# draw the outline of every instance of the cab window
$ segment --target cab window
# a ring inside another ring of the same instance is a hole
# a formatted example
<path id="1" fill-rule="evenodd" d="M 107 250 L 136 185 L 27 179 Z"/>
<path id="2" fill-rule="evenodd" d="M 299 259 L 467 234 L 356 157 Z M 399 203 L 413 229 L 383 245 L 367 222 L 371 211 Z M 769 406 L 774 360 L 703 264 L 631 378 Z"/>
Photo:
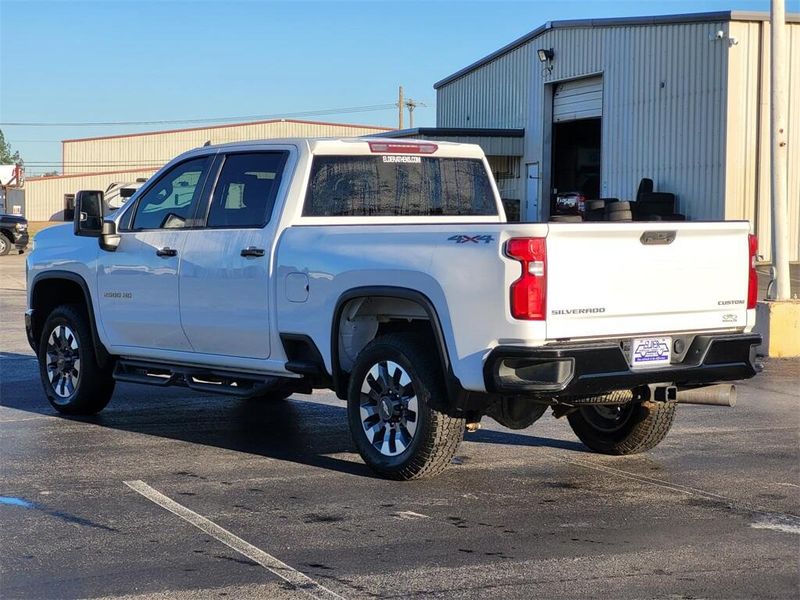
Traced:
<path id="1" fill-rule="evenodd" d="M 280 152 L 238 153 L 227 156 L 215 187 L 207 222 L 209 228 L 260 228 L 269 222 L 277 195 L 288 153 Z"/>
<path id="2" fill-rule="evenodd" d="M 163 176 L 140 198 L 133 221 L 133 230 L 152 229 L 179 229 L 187 227 L 192 218 L 202 190 L 204 175 L 209 161 L 208 157 L 201 157 L 177 165 Z"/>

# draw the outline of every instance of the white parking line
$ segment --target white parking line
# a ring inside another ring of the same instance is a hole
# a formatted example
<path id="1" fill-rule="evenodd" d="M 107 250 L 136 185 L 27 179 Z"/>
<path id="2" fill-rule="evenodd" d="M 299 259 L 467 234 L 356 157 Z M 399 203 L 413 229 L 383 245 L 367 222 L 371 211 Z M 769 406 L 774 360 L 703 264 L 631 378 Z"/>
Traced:
<path id="1" fill-rule="evenodd" d="M 265 568 L 277 576 L 314 598 L 325 600 L 344 600 L 342 596 L 323 586 L 287 564 L 242 539 L 206 518 L 178 503 L 153 488 L 141 480 L 123 482 L 130 488 L 156 504 L 180 517 L 192 525 Z"/>

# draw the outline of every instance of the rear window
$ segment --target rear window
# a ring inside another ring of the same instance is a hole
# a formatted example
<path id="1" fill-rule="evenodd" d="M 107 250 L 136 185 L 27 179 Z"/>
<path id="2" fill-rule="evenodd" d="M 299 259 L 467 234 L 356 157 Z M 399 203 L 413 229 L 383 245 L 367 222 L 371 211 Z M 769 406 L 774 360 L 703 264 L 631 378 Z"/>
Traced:
<path id="1" fill-rule="evenodd" d="M 315 156 L 312 166 L 312 171 L 303 211 L 303 216 L 348 217 L 375 216 L 494 216 L 498 213 L 488 174 L 482 161 L 476 159 L 440 158 L 398 155 L 380 155 L 376 156 Z"/>

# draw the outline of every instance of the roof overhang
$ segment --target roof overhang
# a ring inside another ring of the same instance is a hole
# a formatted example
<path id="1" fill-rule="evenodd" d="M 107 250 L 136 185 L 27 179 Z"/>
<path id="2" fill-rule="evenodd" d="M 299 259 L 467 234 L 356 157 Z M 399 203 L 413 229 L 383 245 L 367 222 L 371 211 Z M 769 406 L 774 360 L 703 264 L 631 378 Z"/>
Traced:
<path id="1" fill-rule="evenodd" d="M 755 21 L 769 21 L 769 13 L 763 12 L 733 11 L 712 12 L 668 15 L 592 19 L 585 19 L 550 21 L 484 57 L 435 83 L 433 87 L 437 89 L 462 77 L 484 65 L 514 50 L 553 29 L 586 28 L 596 28 L 620 26 L 639 26 L 706 22 Z M 786 13 L 786 23 L 800 23 L 800 13 Z"/>

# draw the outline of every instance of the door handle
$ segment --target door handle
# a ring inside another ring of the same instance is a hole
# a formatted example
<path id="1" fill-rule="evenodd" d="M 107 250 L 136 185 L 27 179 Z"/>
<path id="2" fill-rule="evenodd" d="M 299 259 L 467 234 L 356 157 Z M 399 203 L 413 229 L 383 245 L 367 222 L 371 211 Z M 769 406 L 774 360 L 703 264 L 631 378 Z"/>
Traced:
<path id="1" fill-rule="evenodd" d="M 261 248 L 257 248 L 253 246 L 249 246 L 246 248 L 242 249 L 240 255 L 243 257 L 261 257 L 265 256 L 265 250 Z"/>
<path id="2" fill-rule="evenodd" d="M 166 246 L 156 250 L 156 255 L 160 257 L 172 257 L 177 256 L 177 250 Z"/>

